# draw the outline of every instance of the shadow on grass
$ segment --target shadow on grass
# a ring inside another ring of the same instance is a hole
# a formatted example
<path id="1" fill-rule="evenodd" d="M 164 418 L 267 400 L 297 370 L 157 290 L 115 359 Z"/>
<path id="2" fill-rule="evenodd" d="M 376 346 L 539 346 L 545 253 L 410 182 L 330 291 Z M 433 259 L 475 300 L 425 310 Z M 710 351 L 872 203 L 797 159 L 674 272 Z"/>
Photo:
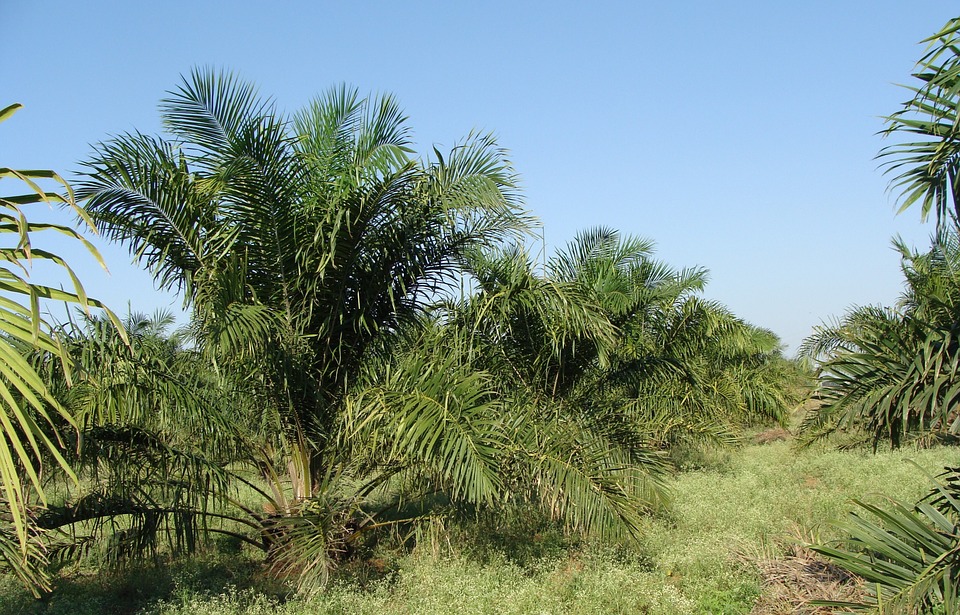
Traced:
<path id="1" fill-rule="evenodd" d="M 0 613 L 7 615 L 126 615 L 141 612 L 159 601 L 178 603 L 199 595 L 216 595 L 235 589 L 252 589 L 262 594 L 283 601 L 291 595 L 289 588 L 262 574 L 261 563 L 237 554 L 222 555 L 212 554 L 161 564 L 142 564 L 127 570 L 100 570 L 89 568 L 61 571 L 54 592 L 37 601 L 11 577 L 0 575 Z"/>

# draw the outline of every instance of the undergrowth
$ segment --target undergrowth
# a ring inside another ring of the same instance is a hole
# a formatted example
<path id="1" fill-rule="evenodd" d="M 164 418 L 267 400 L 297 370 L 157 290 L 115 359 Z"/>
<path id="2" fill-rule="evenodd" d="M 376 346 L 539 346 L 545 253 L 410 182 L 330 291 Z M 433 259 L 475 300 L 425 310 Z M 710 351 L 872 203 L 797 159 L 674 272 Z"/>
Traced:
<path id="1" fill-rule="evenodd" d="M 795 452 L 788 442 L 775 441 L 727 453 L 692 456 L 673 482 L 673 509 L 647 518 L 639 544 L 601 545 L 575 538 L 535 514 L 520 510 L 508 518 L 479 515 L 462 523 L 440 517 L 417 533 L 414 551 L 405 554 L 396 548 L 377 547 L 338 568 L 331 585 L 323 592 L 304 599 L 265 575 L 252 554 L 223 547 L 188 561 L 123 572 L 98 573 L 89 569 L 63 569 L 55 593 L 43 601 L 35 601 L 10 578 L 0 576 L 0 613 L 14 615 L 80 614 L 203 615 L 315 614 L 552 613 L 744 614 L 791 611 L 767 611 L 769 587 L 762 571 L 776 569 L 768 562 L 795 558 L 802 544 L 838 537 L 830 522 L 844 517 L 853 498 L 886 496 L 913 501 L 929 489 L 925 477 L 907 458 L 934 474 L 944 465 L 956 463 L 956 449 L 901 450 L 877 453 L 815 449 Z"/>

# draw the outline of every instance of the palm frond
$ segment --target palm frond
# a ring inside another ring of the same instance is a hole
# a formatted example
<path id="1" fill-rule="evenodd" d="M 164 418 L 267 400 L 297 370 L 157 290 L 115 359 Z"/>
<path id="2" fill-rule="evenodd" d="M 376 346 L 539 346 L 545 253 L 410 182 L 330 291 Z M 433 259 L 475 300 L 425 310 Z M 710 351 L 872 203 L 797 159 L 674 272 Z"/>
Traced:
<path id="1" fill-rule="evenodd" d="M 606 439 L 572 424 L 532 424 L 522 430 L 520 438 L 526 445 L 526 466 L 532 474 L 540 502 L 551 516 L 561 520 L 569 527 L 578 531 L 615 539 L 638 536 L 642 510 L 662 506 L 667 500 L 660 473 L 666 466 L 654 455 L 649 455 L 643 465 L 633 463 L 629 458 L 613 454 Z"/>
<path id="2" fill-rule="evenodd" d="M 40 376 L 21 354 L 21 346 L 39 348 L 54 355 L 69 376 L 69 360 L 58 339 L 40 317 L 40 299 L 53 299 L 76 304 L 86 310 L 101 305 L 88 297 L 67 263 L 54 253 L 33 247 L 32 232 L 43 230 L 53 230 L 82 244 L 102 266 L 103 261 L 93 246 L 68 227 L 50 224 L 36 225 L 29 222 L 22 208 L 37 203 L 56 203 L 71 209 L 83 220 L 89 222 L 89 218 L 76 204 L 72 189 L 55 172 L 37 170 L 25 171 L 0 167 L 0 179 L 11 179 L 27 186 L 29 194 L 0 199 L 0 231 L 9 243 L 0 248 L 0 287 L 6 294 L 0 302 L 0 331 L 5 339 L 0 344 L 0 453 L 0 482 L 3 486 L 1 498 L 8 508 L 13 529 L 20 543 L 20 576 L 28 580 L 32 552 L 27 505 L 30 498 L 27 488 L 32 488 L 42 502 L 46 501 L 40 480 L 42 461 L 51 458 L 73 481 L 77 480 L 63 453 L 68 448 L 56 426 L 73 431 L 76 426 L 72 417 L 53 397 Z M 50 261 L 66 271 L 71 280 L 73 292 L 53 289 L 32 283 L 27 279 L 33 258 Z M 0 110 L 0 121 L 9 118 L 20 106 L 15 104 Z M 52 180 L 65 194 L 56 194 L 40 186 Z M 117 324 L 116 317 L 107 309 L 106 316 Z"/>
<path id="3" fill-rule="evenodd" d="M 952 516 L 953 521 L 931 504 L 921 501 L 912 507 L 893 500 L 884 507 L 856 500 L 859 511 L 850 514 L 846 522 L 837 525 L 848 536 L 836 545 L 817 545 L 812 548 L 840 566 L 864 579 L 869 600 L 857 604 L 822 602 L 818 604 L 863 610 L 878 609 L 909 612 L 925 612 L 935 607 L 949 613 L 960 609 L 960 531 L 955 522 L 960 506 L 945 485 L 937 483 L 935 491 L 942 499 L 940 508 Z"/>
<path id="4" fill-rule="evenodd" d="M 398 365 L 390 367 L 381 376 L 382 384 L 362 391 L 348 401 L 345 432 L 350 439 L 363 443 L 363 447 L 378 456 L 381 464 L 415 465 L 438 476 L 442 486 L 453 498 L 473 503 L 494 503 L 502 497 L 502 484 L 499 458 L 509 449 L 501 422 L 505 409 L 492 389 L 489 377 L 481 372 L 472 372 L 457 365 L 452 357 L 438 360 L 410 354 Z"/>
<path id="5" fill-rule="evenodd" d="M 248 129 L 250 125 L 274 114 L 271 104 L 259 98 L 256 88 L 229 73 L 194 69 L 170 95 L 159 104 L 165 128 L 183 141 L 199 149 L 202 154 L 220 158 L 230 149 L 233 141 L 242 131 Z"/>
<path id="6" fill-rule="evenodd" d="M 956 110 L 956 102 L 960 84 L 960 55 L 958 51 L 957 19 L 952 19 L 935 35 L 927 40 L 930 44 L 927 52 L 917 64 L 913 75 L 922 85 L 906 87 L 913 97 L 903 104 L 901 110 L 886 118 L 888 126 L 884 131 L 885 136 L 904 134 L 911 140 L 886 147 L 879 154 L 886 172 L 892 175 L 890 189 L 899 193 L 901 212 L 916 203 L 920 205 L 922 220 L 934 213 L 938 226 L 947 222 L 950 215 L 958 215 L 960 188 L 957 183 L 960 122 Z"/>

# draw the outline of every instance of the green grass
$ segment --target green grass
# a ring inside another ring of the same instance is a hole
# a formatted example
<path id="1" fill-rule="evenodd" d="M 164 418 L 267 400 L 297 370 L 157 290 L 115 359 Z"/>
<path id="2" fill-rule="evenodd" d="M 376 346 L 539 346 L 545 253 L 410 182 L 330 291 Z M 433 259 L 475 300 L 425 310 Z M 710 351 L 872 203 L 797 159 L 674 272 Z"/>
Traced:
<path id="1" fill-rule="evenodd" d="M 749 447 L 716 470 L 708 469 L 682 474 L 675 483 L 675 509 L 669 519 L 650 520 L 641 549 L 656 563 L 656 570 L 675 579 L 683 594 L 699 606 L 694 613 L 725 613 L 748 612 L 753 598 L 760 594 L 760 577 L 747 562 L 760 557 L 779 556 L 790 543 L 838 538 L 831 522 L 843 517 L 850 509 L 850 499 L 879 493 L 913 502 L 930 488 L 924 476 L 907 459 L 934 473 L 957 458 L 956 449 L 870 453 L 811 450 L 795 453 L 786 442 Z M 721 608 L 715 603 L 729 600 L 739 596 L 741 612 L 729 603 Z"/>
<path id="2" fill-rule="evenodd" d="M 516 518 L 501 527 L 487 519 L 469 534 L 461 527 L 423 541 L 418 552 L 404 556 L 384 554 L 378 561 L 379 572 L 368 575 L 370 566 L 347 567 L 324 593 L 308 598 L 295 598 L 258 573 L 255 563 L 231 553 L 157 569 L 99 578 L 75 572 L 62 581 L 59 590 L 47 602 L 35 602 L 9 579 L 0 579 L 0 613 L 13 615 L 137 613 L 143 615 L 374 614 L 485 613 L 579 613 L 724 614 L 748 613 L 764 588 L 753 560 L 780 555 L 793 542 L 837 538 L 831 523 L 850 511 L 850 499 L 874 493 L 912 501 L 928 491 L 926 478 L 907 458 L 934 474 L 945 464 L 956 464 L 958 449 L 868 453 L 825 450 L 793 451 L 787 443 L 781 442 L 703 458 L 696 469 L 678 474 L 673 484 L 674 506 L 670 513 L 647 519 L 640 545 L 606 547 L 574 541 L 535 519 Z"/>

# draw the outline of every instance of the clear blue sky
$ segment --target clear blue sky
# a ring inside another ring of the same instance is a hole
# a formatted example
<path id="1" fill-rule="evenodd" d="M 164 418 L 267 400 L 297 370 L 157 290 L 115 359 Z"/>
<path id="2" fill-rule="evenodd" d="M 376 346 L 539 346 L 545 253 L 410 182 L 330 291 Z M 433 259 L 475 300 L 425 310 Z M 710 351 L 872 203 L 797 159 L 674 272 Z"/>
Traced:
<path id="1" fill-rule="evenodd" d="M 0 106 L 20 101 L 26 108 L 0 127 L 0 166 L 53 168 L 69 176 L 94 143 L 122 131 L 158 132 L 157 102 L 193 65 L 225 67 L 256 83 L 288 111 L 296 110 L 314 95 L 340 82 L 395 94 L 410 117 L 420 147 L 448 146 L 474 128 L 496 131 L 522 177 L 527 206 L 544 222 L 547 243 L 563 245 L 579 230 L 601 224 L 656 240 L 659 257 L 676 267 L 702 265 L 712 272 L 707 294 L 752 323 L 773 329 L 793 350 L 814 326 L 856 304 L 891 304 L 901 291 L 898 260 L 888 245 L 893 234 L 925 248 L 932 224 L 921 225 L 917 210 L 898 216 L 874 157 L 880 147 L 881 116 L 893 112 L 908 94 L 893 84 L 905 82 L 923 47 L 917 44 L 959 10 L 948 0 L 908 3 L 901 0 L 602 2 L 215 2 L 171 0 L 163 2 L 0 0 Z M 91 293 L 123 312 L 128 301 L 141 312 L 180 302 L 154 292 L 149 276 L 135 269 L 123 248 L 102 246 L 112 276 L 100 275 L 92 259 L 65 249 Z"/>

